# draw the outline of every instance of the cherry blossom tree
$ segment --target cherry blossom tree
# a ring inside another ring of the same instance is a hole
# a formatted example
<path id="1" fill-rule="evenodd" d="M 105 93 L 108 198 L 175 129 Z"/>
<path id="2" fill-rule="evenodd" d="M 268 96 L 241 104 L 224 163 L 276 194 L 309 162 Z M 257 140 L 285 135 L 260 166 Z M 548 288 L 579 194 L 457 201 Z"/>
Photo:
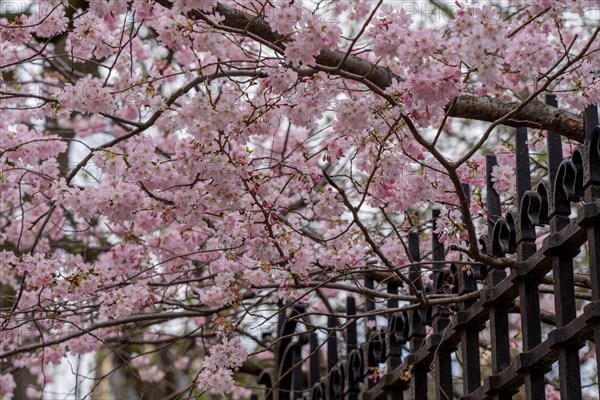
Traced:
<path id="1" fill-rule="evenodd" d="M 277 340 L 264 334 L 275 326 L 278 315 L 297 302 L 309 303 L 306 315 L 316 326 L 339 305 L 339 293 L 363 293 L 360 281 L 365 275 L 399 282 L 401 302 L 452 304 L 457 296 L 432 297 L 414 287 L 406 272 L 412 261 L 406 249 L 407 233 L 416 229 L 423 236 L 432 235 L 426 221 L 432 206 L 443 206 L 438 229 L 452 259 L 507 268 L 515 261 L 484 255 L 477 240 L 485 232 L 484 155 L 496 152 L 500 163 L 494 171 L 495 186 L 510 204 L 514 183 L 510 136 L 516 126 L 532 127 L 530 148 L 549 131 L 560 132 L 566 144 L 583 142 L 582 108 L 599 101 L 600 31 L 595 0 L 542 0 L 469 3 L 328 0 L 317 2 L 293 0 L 48 0 L 0 2 L 0 288 L 0 399 L 39 398 L 53 381 L 52 369 L 81 357 L 93 357 L 90 391 L 117 390 L 146 398 L 230 394 L 247 397 L 250 379 L 271 356 Z M 102 386 L 116 376 L 131 383 L 118 389 Z M 556 94 L 560 108 L 544 104 L 543 94 Z"/>

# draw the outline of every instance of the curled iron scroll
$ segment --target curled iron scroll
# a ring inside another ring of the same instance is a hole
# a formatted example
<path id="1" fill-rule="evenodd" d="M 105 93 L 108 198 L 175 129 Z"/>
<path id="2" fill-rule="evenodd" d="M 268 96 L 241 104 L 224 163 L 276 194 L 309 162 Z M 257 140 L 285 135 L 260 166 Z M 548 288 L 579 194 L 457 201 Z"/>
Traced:
<path id="1" fill-rule="evenodd" d="M 258 379 L 258 383 L 266 386 L 266 394 L 265 399 L 268 400 L 273 400 L 274 396 L 273 391 L 273 385 L 274 381 L 272 372 L 269 370 L 263 370 L 259 376 Z"/>
<path id="2" fill-rule="evenodd" d="M 325 393 L 324 389 L 323 384 L 321 381 L 320 383 L 314 386 L 311 392 L 310 399 L 313 400 L 325 400 Z"/>
<path id="3" fill-rule="evenodd" d="M 364 357 L 362 349 L 355 349 L 349 354 L 347 362 L 348 380 L 352 382 L 356 382 L 361 381 L 364 377 Z"/>
<path id="4" fill-rule="evenodd" d="M 515 222 L 517 218 L 515 218 L 515 213 L 516 215 L 518 211 L 512 210 L 507 212 L 504 218 L 505 223 L 501 227 L 499 234 L 500 242 L 503 252 L 508 253 L 512 253 L 516 252 L 516 226 Z"/>
<path id="5" fill-rule="evenodd" d="M 406 312 L 401 313 L 397 312 L 392 315 L 390 321 L 389 328 L 392 339 L 392 343 L 396 343 L 401 345 L 406 343 L 408 340 L 409 330 L 408 317 Z"/>
<path id="6" fill-rule="evenodd" d="M 369 338 L 367 350 L 368 352 L 368 358 L 376 364 L 383 362 L 385 362 L 386 354 L 386 343 L 385 336 L 383 332 L 376 332 Z"/>
<path id="7" fill-rule="evenodd" d="M 547 178 L 541 180 L 534 191 L 527 191 L 521 200 L 519 212 L 512 210 L 497 220 L 489 237 L 482 241 L 482 246 L 488 255 L 491 250 L 492 256 L 503 257 L 505 253 L 512 253 L 516 251 L 516 227 L 520 230 L 521 239 L 530 240 L 535 240 L 535 227 L 549 224 L 550 216 L 555 215 L 564 218 L 568 218 L 571 212 L 571 203 L 581 201 L 584 196 L 584 192 L 589 185 L 600 185 L 600 126 L 596 126 L 593 130 L 590 139 L 585 146 L 576 148 L 570 157 L 562 161 L 558 168 L 553 186 Z"/>
<path id="8" fill-rule="evenodd" d="M 600 125 L 594 128 L 589 143 L 586 143 L 584 173 L 584 185 L 586 186 L 590 184 L 600 185 Z"/>
<path id="9" fill-rule="evenodd" d="M 328 382 L 329 399 L 340 399 L 343 394 L 344 390 L 344 369 L 343 364 L 339 363 L 330 371 Z"/>
<path id="10" fill-rule="evenodd" d="M 536 239 L 535 226 L 539 225 L 539 216 L 542 205 L 542 199 L 538 192 L 530 190 L 525 193 L 521 202 L 521 212 L 519 220 L 521 235 L 522 239 L 534 241 Z"/>

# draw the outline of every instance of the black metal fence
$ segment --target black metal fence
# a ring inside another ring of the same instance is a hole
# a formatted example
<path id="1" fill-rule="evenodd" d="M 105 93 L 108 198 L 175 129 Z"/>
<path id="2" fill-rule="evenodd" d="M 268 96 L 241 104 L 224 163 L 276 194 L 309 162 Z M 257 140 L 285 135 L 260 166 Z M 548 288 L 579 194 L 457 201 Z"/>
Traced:
<path id="1" fill-rule="evenodd" d="M 265 388 L 252 397 L 277 400 L 316 399 L 352 399 L 508 399 L 520 392 L 526 399 L 545 399 L 546 375 L 557 361 L 561 400 L 583 399 L 578 351 L 588 341 L 600 343 L 600 130 L 597 107 L 592 105 L 585 110 L 586 142 L 563 161 L 562 140 L 556 132 L 547 135 L 548 175 L 532 190 L 526 128 L 516 130 L 516 183 L 518 206 L 501 216 L 500 196 L 492 189 L 491 172 L 496 160 L 495 156 L 487 156 L 487 198 L 489 235 L 480 241 L 485 254 L 498 257 L 513 253 L 517 263 L 509 271 L 474 265 L 464 269 L 460 263 L 444 262 L 445 249 L 433 233 L 432 274 L 425 291 L 463 296 L 463 301 L 451 306 L 416 307 L 408 311 L 387 313 L 387 328 L 358 327 L 376 316 L 357 319 L 356 298 L 348 296 L 345 312 L 329 318 L 326 341 L 320 344 L 318 335 L 311 326 L 303 327 L 299 333 L 305 306 L 297 304 L 279 320 L 279 333 L 275 368 L 263 372 L 258 381 Z M 575 257 L 583 246 L 587 246 L 591 298 L 578 316 L 573 266 Z M 555 305 L 553 327 L 543 329 L 539 287 L 551 270 L 553 280 Z M 509 313 L 520 313 L 520 336 L 522 352 L 511 351 Z M 409 233 L 409 252 L 413 261 L 420 261 L 418 234 Z M 375 292 L 367 291 L 361 313 L 368 313 L 376 308 Z M 417 265 L 409 268 L 409 279 L 421 290 L 421 270 Z M 481 366 L 482 337 L 485 333 L 486 343 L 484 351 L 491 353 L 490 365 Z M 541 245 L 535 244 L 541 226 L 550 232 Z M 390 295 L 385 306 L 391 310 L 398 309 L 399 302 Z M 398 283 L 388 282 L 387 294 L 398 294 Z M 323 345 L 327 348 L 326 366 L 318 351 Z M 375 287 L 372 278 L 364 277 L 364 285 L 367 289 Z M 434 210 L 432 219 L 434 226 L 440 212 Z M 340 320 L 345 329 L 336 329 Z M 596 356 L 600 360 L 600 351 L 597 345 Z M 556 100 L 548 96 L 550 105 Z M 367 338 L 359 344 L 359 336 Z"/>

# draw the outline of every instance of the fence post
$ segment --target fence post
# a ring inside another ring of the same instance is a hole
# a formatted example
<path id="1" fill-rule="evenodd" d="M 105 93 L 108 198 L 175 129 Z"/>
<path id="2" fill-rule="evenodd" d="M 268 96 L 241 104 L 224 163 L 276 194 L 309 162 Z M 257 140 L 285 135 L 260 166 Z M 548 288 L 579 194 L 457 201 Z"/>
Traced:
<path id="1" fill-rule="evenodd" d="M 373 297 L 369 292 L 365 297 L 365 310 L 367 313 L 375 311 L 375 302 Z M 372 277 L 367 275 L 364 279 L 365 288 L 366 288 L 372 291 L 374 288 L 374 282 Z M 375 323 L 377 318 L 373 315 L 369 315 L 366 319 L 367 325 L 366 327 L 367 337 L 369 336 L 368 333 L 371 329 L 368 325 L 370 323 Z M 372 260 L 366 264 L 369 265 L 376 265 L 376 261 Z"/>
<path id="2" fill-rule="evenodd" d="M 462 334 L 463 340 L 461 344 L 461 351 L 463 355 L 463 389 L 464 391 L 467 384 L 473 387 L 473 390 L 480 386 L 480 376 L 479 337 L 479 329 L 465 329 Z M 472 282 L 466 281 L 464 273 L 460 272 L 459 268 L 455 264 L 451 264 L 451 270 L 456 280 L 463 286 L 460 290 L 463 294 L 472 289 Z M 462 188 L 467 198 L 467 204 L 470 205 L 471 199 L 471 189 L 469 184 L 463 182 Z M 465 310 L 476 301 L 475 300 L 464 302 L 461 308 Z M 465 218 L 463 213 L 462 217 L 463 223 Z M 459 259 L 463 259 L 462 253 Z M 469 245 L 467 240 L 466 247 Z M 464 366 L 467 366 L 465 371 Z"/>
<path id="3" fill-rule="evenodd" d="M 434 357 L 435 377 L 435 389 L 436 399 L 448 400 L 453 399 L 452 366 L 451 357 L 451 350 L 441 342 L 436 349 Z M 432 312 L 433 334 L 440 337 L 440 343 L 445 329 L 449 323 L 449 311 L 446 306 L 434 306 Z M 434 292 L 441 294 L 450 292 L 447 285 L 453 278 L 451 273 L 446 267 L 437 274 L 434 288 Z"/>
<path id="4" fill-rule="evenodd" d="M 507 306 L 494 302 L 489 305 L 489 313 L 492 359 L 492 374 L 498 374 L 510 364 L 509 331 Z M 500 201 L 499 196 L 495 189 L 493 188 L 492 171 L 497 162 L 495 157 L 489 157 L 487 160 L 487 202 L 490 215 L 501 215 Z M 496 257 L 504 257 L 505 253 L 500 241 L 500 235 L 503 229 L 507 229 L 506 221 L 502 217 L 495 222 L 492 230 L 488 232 L 492 234 L 490 242 L 492 255 Z M 500 283 L 507 276 L 505 270 L 493 269 L 488 272 L 486 282 L 489 289 Z M 511 395 L 507 393 L 493 393 L 492 398 L 498 400 L 510 399 Z"/>
<path id="5" fill-rule="evenodd" d="M 327 349 L 327 369 L 329 373 L 334 367 L 338 360 L 337 343 L 336 322 L 334 316 L 328 316 L 328 326 Z"/>
<path id="6" fill-rule="evenodd" d="M 524 375 L 526 398 L 531 399 L 545 399 L 545 392 L 544 371 L 537 368 L 531 368 L 528 361 L 525 357 L 529 351 L 541 343 L 541 321 L 539 299 L 538 280 L 534 277 L 525 277 L 519 281 L 519 293 L 522 334 L 522 346 L 524 354 L 519 354 L 519 364 L 525 366 Z M 537 196 L 536 192 L 531 192 L 531 177 L 528 172 L 527 176 L 518 174 L 516 179 L 517 191 L 517 204 L 519 205 L 517 221 L 516 237 L 517 247 L 517 262 L 523 262 L 536 252 L 536 234 L 535 227 L 529 217 L 529 207 L 531 196 Z M 517 150 L 516 169 L 529 171 L 529 153 L 525 142 L 526 138 L 526 130 L 524 135 L 517 134 L 517 146 L 523 146 L 522 151 Z M 519 265 L 517 265 L 517 275 L 519 272 Z M 556 159 L 556 153 L 551 157 Z"/>
<path id="7" fill-rule="evenodd" d="M 461 349 L 463 372 L 463 394 L 467 395 L 477 389 L 480 385 L 481 376 L 480 367 L 479 338 L 479 329 L 463 329 L 461 333 Z M 460 305 L 461 310 L 465 310 L 473 304 L 477 300 L 470 300 L 472 301 L 467 301 Z M 470 202 L 470 189 L 468 185 L 463 185 L 463 188 Z"/>
<path id="8" fill-rule="evenodd" d="M 552 267 L 554 282 L 554 297 L 556 321 L 556 328 L 560 329 L 576 318 L 575 290 L 573 268 L 573 258 L 576 253 L 571 253 L 568 247 L 555 248 L 552 258 Z M 579 347 L 575 345 L 561 342 L 557 334 L 553 333 L 549 340 L 557 349 L 558 355 L 560 392 L 562 400 L 576 400 L 581 399 L 581 386 L 578 351 Z M 555 179 L 552 183 L 549 212 L 550 224 L 550 238 L 555 237 L 570 221 L 571 205 L 563 183 L 567 167 L 565 160 L 559 166 Z"/>
<path id="9" fill-rule="evenodd" d="M 387 316 L 388 324 L 388 355 L 386 359 L 388 372 L 400 365 L 402 351 L 401 346 L 395 339 L 392 323 L 396 312 L 388 312 Z M 391 295 L 398 295 L 398 284 L 393 281 L 389 281 L 387 285 L 387 293 Z M 394 309 L 398 308 L 398 300 L 389 299 L 387 302 L 387 309 Z"/>
<path id="10" fill-rule="evenodd" d="M 587 106 L 584 114 L 585 132 L 585 143 L 584 180 L 583 184 L 584 190 L 584 197 L 586 204 L 590 204 L 600 198 L 600 128 L 598 120 L 598 112 L 597 105 Z M 587 228 L 587 232 L 590 272 L 592 295 L 592 302 L 588 307 L 586 312 L 598 315 L 600 308 L 600 221 L 597 217 Z M 598 382 L 600 383 L 600 317 L 594 321 L 594 335 L 596 346 L 596 354 Z"/>
<path id="11" fill-rule="evenodd" d="M 437 350 L 434 357 L 435 373 L 436 399 L 451 400 L 453 397 L 452 366 L 451 357 L 451 351 L 442 345 Z M 434 334 L 443 335 L 444 329 L 448 326 L 450 312 L 446 306 L 435 306 L 432 312 L 432 321 Z M 433 261 L 439 262 L 445 259 L 443 244 L 439 242 L 439 235 L 432 233 L 432 255 Z M 445 270 L 442 264 L 433 263 L 433 269 L 432 279 L 434 283 L 434 293 L 438 293 L 441 288 L 438 282 L 438 278 L 442 276 L 440 272 Z M 432 213 L 432 231 L 435 230 L 436 219 L 440 216 L 440 210 L 433 210 Z"/>
<path id="12" fill-rule="evenodd" d="M 328 375 L 327 375 L 329 398 L 331 400 L 337 400 L 341 398 L 344 387 L 339 387 L 342 382 L 338 382 L 337 369 L 336 370 L 338 359 L 337 339 L 336 324 L 336 320 L 334 316 L 328 316 L 328 327 L 329 329 L 327 341 L 327 365 Z"/>
<path id="13" fill-rule="evenodd" d="M 542 335 L 538 282 L 536 278 L 526 277 L 519 281 L 519 293 L 521 325 L 523 340 L 523 352 L 528 352 L 541 343 Z M 517 176 L 516 182 L 517 188 L 518 219 L 517 230 L 517 261 L 521 262 L 526 260 L 536 252 L 535 238 L 536 240 L 535 227 L 529 217 L 529 207 L 531 196 L 537 196 L 536 192 L 531 192 L 531 174 Z M 544 371 L 537 368 L 530 368 L 524 354 L 519 354 L 519 363 L 527 368 L 523 371 L 525 382 L 525 393 L 528 399 L 541 399 L 545 397 Z M 529 150 L 527 146 L 527 129 L 517 130 L 517 149 L 522 148 L 522 150 L 517 150 L 517 170 L 529 170 Z M 548 153 L 549 163 L 548 170 L 552 171 L 558 169 L 553 166 L 559 155 L 562 156 L 560 137 L 548 137 Z M 558 152 L 554 146 L 559 146 Z M 552 101 L 547 97 L 547 101 Z"/>
<path id="14" fill-rule="evenodd" d="M 302 400 L 303 396 L 304 382 L 304 377 L 302 369 L 302 347 L 308 342 L 306 334 L 301 334 L 298 339 L 299 339 L 298 343 L 293 344 L 292 353 L 292 366 L 293 391 L 292 398 L 295 400 Z"/>
<path id="15" fill-rule="evenodd" d="M 403 315 L 396 311 L 387 313 L 388 324 L 386 337 L 388 351 L 386 363 L 388 373 L 392 371 L 397 367 L 401 365 L 402 359 L 402 346 L 406 341 L 405 334 L 407 326 L 407 321 L 405 321 Z M 403 391 L 394 388 L 388 389 L 387 400 L 403 400 L 404 396 Z M 387 293 L 393 295 L 398 295 L 398 283 L 391 281 L 387 285 Z M 398 300 L 389 299 L 387 303 L 388 310 L 398 308 Z"/>
<path id="16" fill-rule="evenodd" d="M 320 376 L 319 355 L 319 351 L 318 336 L 316 332 L 311 332 L 309 342 L 310 355 L 309 378 L 309 385 L 311 389 L 315 387 L 319 382 Z"/>
<path id="17" fill-rule="evenodd" d="M 348 358 L 347 384 L 348 388 L 348 400 L 358 400 L 360 389 L 359 383 L 363 378 L 363 363 L 362 350 L 358 347 L 357 340 L 357 324 L 355 319 L 348 326 L 346 332 L 346 347 L 346 351 Z M 356 313 L 356 305 L 355 298 L 349 295 L 346 300 L 346 313 L 349 318 L 352 318 Z"/>
<path id="18" fill-rule="evenodd" d="M 425 327 L 425 322 L 421 310 L 416 309 L 410 312 L 410 333 L 409 335 L 411 355 L 414 355 L 421 348 L 426 334 Z M 427 400 L 427 370 L 413 365 L 411 384 L 412 398 L 415 400 Z M 410 259 L 413 263 L 420 261 L 419 239 L 416 231 L 410 231 L 408 238 L 408 243 Z M 413 265 L 409 270 L 409 278 L 418 290 L 421 290 L 421 279 L 419 269 Z"/>
<path id="19" fill-rule="evenodd" d="M 370 351 L 370 342 L 372 337 L 375 333 L 376 329 L 369 326 L 371 324 L 376 324 L 376 318 L 373 314 L 366 317 L 365 336 L 365 343 L 366 361 L 365 386 L 369 389 L 374 386 L 374 374 L 376 373 L 375 369 L 377 365 L 376 361 L 374 360 Z M 375 302 L 373 296 L 368 292 L 365 297 L 365 311 L 368 313 L 375 311 Z M 374 282 L 372 277 L 367 275 L 364 279 L 365 288 L 371 291 L 374 289 Z M 367 265 L 376 265 L 376 259 L 372 259 L 367 262 Z"/>
<path id="20" fill-rule="evenodd" d="M 294 379 L 295 371 L 294 365 L 297 361 L 297 354 L 304 342 L 293 343 L 292 338 L 298 323 L 297 316 L 305 312 L 306 308 L 304 304 L 298 303 L 293 306 L 289 316 L 286 316 L 285 310 L 280 313 L 280 321 L 278 325 L 279 329 L 279 337 L 280 341 L 278 345 L 277 353 L 278 365 L 278 377 L 279 381 L 278 388 L 279 400 L 288 400 L 292 399 L 295 387 L 293 382 L 298 379 Z"/>

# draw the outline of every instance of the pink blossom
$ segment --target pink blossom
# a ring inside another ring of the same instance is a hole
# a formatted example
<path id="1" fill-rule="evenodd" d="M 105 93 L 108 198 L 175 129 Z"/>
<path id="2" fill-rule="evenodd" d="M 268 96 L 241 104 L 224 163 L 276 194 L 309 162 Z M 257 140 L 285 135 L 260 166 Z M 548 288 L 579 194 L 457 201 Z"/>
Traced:
<path id="1" fill-rule="evenodd" d="M 186 368 L 189 364 L 190 360 L 189 357 L 182 357 L 175 361 L 174 365 L 176 369 L 182 370 Z"/>
<path id="2" fill-rule="evenodd" d="M 99 79 L 95 78 L 85 78 L 77 82 L 75 86 L 68 84 L 64 93 L 60 99 L 61 104 L 66 108 L 79 111 L 86 113 L 93 112 L 103 112 L 110 113 L 115 110 L 114 98 L 109 91 Z"/>
<path id="3" fill-rule="evenodd" d="M 0 374 L 0 395 L 2 395 L 2 399 L 9 400 L 13 399 L 13 392 L 16 387 L 16 384 L 12 375 L 13 374 Z"/>
<path id="4" fill-rule="evenodd" d="M 514 174 L 514 167 L 507 165 L 497 165 L 493 167 L 492 174 L 492 182 L 494 182 L 494 190 L 499 194 L 512 194 L 514 190 L 515 181 Z"/>
<path id="5" fill-rule="evenodd" d="M 546 398 L 550 400 L 560 400 L 560 392 L 556 390 L 554 386 L 550 384 L 546 384 L 545 389 Z"/>
<path id="6" fill-rule="evenodd" d="M 223 395 L 232 391 L 235 384 L 233 378 L 233 374 L 232 369 L 236 369 L 242 366 L 248 355 L 247 351 L 240 347 L 240 343 L 239 339 L 229 339 L 223 338 L 222 343 L 214 346 L 210 355 L 205 359 L 202 372 L 200 374 L 197 381 L 201 390 L 209 391 L 210 393 Z"/>
<path id="7" fill-rule="evenodd" d="M 210 369 L 204 369 L 198 377 L 197 382 L 200 389 L 216 395 L 223 395 L 232 391 L 235 384 L 232 371 L 228 369 L 218 369 L 214 370 Z"/>
<path id="8" fill-rule="evenodd" d="M 218 308 L 223 306 L 227 304 L 229 300 L 227 292 L 225 289 L 215 286 L 205 289 L 200 292 L 200 301 L 209 307 Z"/>
<path id="9" fill-rule="evenodd" d="M 153 365 L 148 367 L 140 369 L 138 372 L 140 379 L 146 382 L 161 382 L 165 375 L 165 371 L 161 370 L 158 365 Z"/>

